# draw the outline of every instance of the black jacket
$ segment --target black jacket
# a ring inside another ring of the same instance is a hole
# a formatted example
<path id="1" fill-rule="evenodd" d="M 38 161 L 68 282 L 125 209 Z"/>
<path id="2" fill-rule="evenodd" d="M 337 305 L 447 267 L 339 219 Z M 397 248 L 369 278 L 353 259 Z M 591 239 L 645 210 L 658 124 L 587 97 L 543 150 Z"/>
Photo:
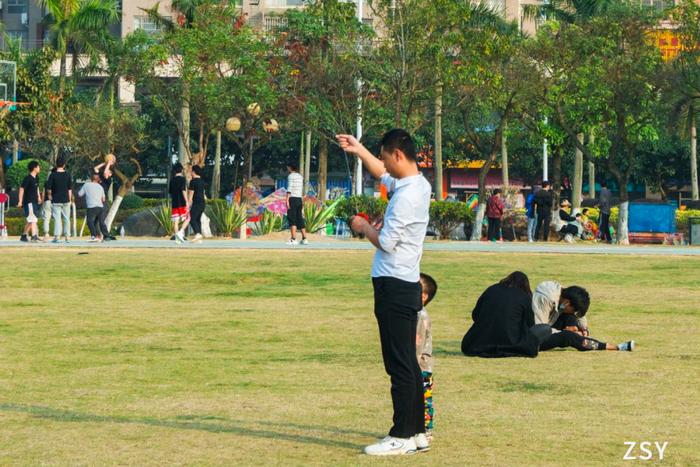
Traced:
<path id="1" fill-rule="evenodd" d="M 543 214 L 547 216 L 551 215 L 551 211 L 553 206 L 553 194 L 551 190 L 547 190 L 541 189 L 535 196 L 534 202 L 536 205 L 536 211 Z"/>
<path id="2" fill-rule="evenodd" d="M 473 324 L 462 340 L 462 352 L 468 356 L 491 357 L 502 357 L 517 356 L 536 357 L 538 353 L 539 343 L 535 335 L 530 332 L 530 328 L 534 323 L 534 316 L 531 306 L 531 297 L 521 289 L 511 288 L 500 284 L 496 284 L 489 287 L 480 297 L 472 313 Z"/>

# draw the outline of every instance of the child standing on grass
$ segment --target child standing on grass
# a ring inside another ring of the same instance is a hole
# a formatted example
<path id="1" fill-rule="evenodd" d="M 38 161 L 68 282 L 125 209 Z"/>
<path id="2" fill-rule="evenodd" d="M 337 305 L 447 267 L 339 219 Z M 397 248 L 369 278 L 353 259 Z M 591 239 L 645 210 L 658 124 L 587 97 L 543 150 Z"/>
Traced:
<path id="1" fill-rule="evenodd" d="M 434 297 L 438 288 L 436 281 L 429 275 L 422 273 L 420 275 L 420 282 L 422 289 L 422 300 L 423 308 L 419 311 L 418 316 L 416 343 L 416 352 L 419 364 L 421 369 L 423 381 L 423 389 L 425 408 L 425 424 L 427 443 L 424 445 L 417 445 L 418 451 L 425 451 L 430 449 L 430 444 L 432 441 L 432 431 L 434 423 L 434 410 L 432 398 L 433 384 L 432 339 L 431 320 L 425 307 Z"/>

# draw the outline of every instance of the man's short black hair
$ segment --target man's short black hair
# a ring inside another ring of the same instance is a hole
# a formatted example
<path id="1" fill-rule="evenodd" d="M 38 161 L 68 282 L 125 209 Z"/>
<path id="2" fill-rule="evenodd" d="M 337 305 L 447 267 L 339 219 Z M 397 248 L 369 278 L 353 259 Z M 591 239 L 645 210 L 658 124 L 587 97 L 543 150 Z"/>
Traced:
<path id="1" fill-rule="evenodd" d="M 548 181 L 543 181 L 542 184 L 542 188 L 547 188 L 550 184 L 550 182 Z"/>
<path id="2" fill-rule="evenodd" d="M 424 305 L 430 303 L 436 294 L 438 289 L 438 286 L 435 280 L 429 275 L 424 273 L 420 273 L 420 281 L 422 288 L 422 292 L 427 293 L 428 297 Z"/>
<path id="3" fill-rule="evenodd" d="M 584 317 L 588 310 L 590 305 L 590 297 L 588 292 L 582 287 L 576 285 L 565 288 L 563 288 L 561 294 L 561 299 L 567 299 L 576 312 L 578 317 Z"/>
<path id="4" fill-rule="evenodd" d="M 417 161 L 416 150 L 412 137 L 406 130 L 400 129 L 392 129 L 384 134 L 380 143 L 382 150 L 391 153 L 397 149 L 401 150 L 407 158 L 412 161 Z"/>
<path id="5" fill-rule="evenodd" d="M 30 172 L 30 173 L 36 168 L 39 166 L 39 162 L 35 160 L 31 160 L 33 161 L 30 161 L 27 167 L 28 167 L 28 172 Z"/>
<path id="6" fill-rule="evenodd" d="M 177 163 L 173 164 L 172 170 L 174 174 L 176 174 L 181 173 L 184 169 L 182 163 L 178 162 L 175 162 Z"/>
<path id="7" fill-rule="evenodd" d="M 59 156 L 57 159 L 55 166 L 58 168 L 58 167 L 62 168 L 65 167 L 66 163 L 66 161 L 65 156 Z"/>
<path id="8" fill-rule="evenodd" d="M 291 162 L 287 164 L 287 167 L 293 171 L 294 172 L 298 172 L 299 169 L 297 163 L 293 162 Z"/>
<path id="9" fill-rule="evenodd" d="M 203 172 L 202 167 L 198 165 L 194 165 L 192 168 L 192 172 L 201 177 Z"/>
<path id="10" fill-rule="evenodd" d="M 493 195 L 500 194 L 502 193 L 502 190 L 500 188 L 496 188 L 493 192 Z"/>

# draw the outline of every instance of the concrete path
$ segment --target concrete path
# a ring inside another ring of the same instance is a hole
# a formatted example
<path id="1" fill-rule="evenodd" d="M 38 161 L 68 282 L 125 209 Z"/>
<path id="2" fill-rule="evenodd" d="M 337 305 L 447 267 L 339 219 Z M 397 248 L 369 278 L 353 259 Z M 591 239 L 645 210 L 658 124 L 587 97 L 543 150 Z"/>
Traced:
<path id="1" fill-rule="evenodd" d="M 161 239 L 126 239 L 103 243 L 90 243 L 84 240 L 76 240 L 66 244 L 41 243 L 33 244 L 20 242 L 16 239 L 0 240 L 0 248 L 31 248 L 52 249 L 56 248 L 103 249 L 142 248 L 153 249 L 232 249 L 295 250 L 372 250 L 373 246 L 366 241 L 352 240 L 335 240 L 315 241 L 309 245 L 286 246 L 283 241 L 255 240 L 207 240 L 200 244 L 176 244 L 175 242 Z M 700 247 L 678 246 L 644 245 L 624 246 L 582 243 L 578 244 L 554 243 L 531 243 L 519 242 L 497 243 L 457 241 L 442 242 L 433 241 L 426 241 L 425 250 L 430 251 L 509 253 L 526 253 L 539 254 L 543 253 L 566 254 L 642 255 L 700 256 Z"/>

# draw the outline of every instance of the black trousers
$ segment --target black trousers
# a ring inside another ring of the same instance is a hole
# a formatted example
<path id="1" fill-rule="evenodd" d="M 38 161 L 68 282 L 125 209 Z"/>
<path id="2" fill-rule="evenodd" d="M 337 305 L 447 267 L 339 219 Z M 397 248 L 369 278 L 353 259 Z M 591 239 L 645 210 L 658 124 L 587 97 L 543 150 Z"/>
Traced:
<path id="1" fill-rule="evenodd" d="M 99 237 L 101 233 L 104 238 L 108 235 L 108 231 L 104 222 L 103 211 L 104 213 L 104 208 L 100 207 L 96 207 L 92 208 L 87 208 L 87 222 L 88 228 L 92 237 Z"/>
<path id="2" fill-rule="evenodd" d="M 612 238 L 610 234 L 610 223 L 609 225 L 610 214 L 606 214 L 601 212 L 600 215 L 600 222 L 599 229 L 602 241 L 612 242 Z"/>
<path id="3" fill-rule="evenodd" d="M 424 410 L 423 379 L 416 355 L 416 346 L 417 316 L 422 307 L 420 282 L 413 283 L 390 277 L 373 278 L 374 294 L 374 310 L 379 329 L 382 353 L 385 369 L 391 380 L 391 394 L 393 406 L 393 425 L 388 435 L 399 438 L 408 438 L 425 431 Z"/>
<path id="4" fill-rule="evenodd" d="M 496 218 L 488 217 L 488 240 L 500 240 L 500 236 L 501 220 L 500 218 Z"/>
<path id="5" fill-rule="evenodd" d="M 545 212 L 537 211 L 537 221 L 535 233 L 535 240 L 538 240 L 540 237 L 540 231 L 543 230 L 543 240 L 547 241 L 549 236 L 551 217 L 551 212 Z"/>
<path id="6" fill-rule="evenodd" d="M 193 204 L 190 211 L 190 224 L 195 234 L 200 234 L 200 236 L 202 232 L 201 227 L 201 219 L 205 209 L 205 205 L 201 205 Z"/>
<path id="7" fill-rule="evenodd" d="M 99 218 L 99 222 L 100 228 L 104 237 L 106 237 L 110 236 L 109 232 L 109 228 L 108 230 L 106 224 L 106 220 L 110 207 L 110 206 L 106 201 L 105 203 Z"/>
<path id="8" fill-rule="evenodd" d="M 606 350 L 606 344 L 589 337 L 585 337 L 571 331 L 563 330 L 556 332 L 554 330 L 559 323 L 559 321 L 556 322 L 554 328 L 546 324 L 540 324 L 532 326 L 530 330 L 537 338 L 540 343 L 540 351 L 546 351 L 555 348 L 562 348 L 571 347 L 580 351 L 601 350 Z M 570 325 L 570 323 L 565 324 Z"/>
<path id="9" fill-rule="evenodd" d="M 299 229 L 305 229 L 305 222 L 303 216 L 303 202 L 302 198 L 294 197 L 289 197 L 289 208 L 287 214 L 289 226 L 295 226 Z"/>
<path id="10" fill-rule="evenodd" d="M 575 236 L 579 235 L 578 234 L 578 228 L 574 225 L 569 224 L 562 227 L 559 231 L 560 236 L 563 237 L 568 234 Z"/>

